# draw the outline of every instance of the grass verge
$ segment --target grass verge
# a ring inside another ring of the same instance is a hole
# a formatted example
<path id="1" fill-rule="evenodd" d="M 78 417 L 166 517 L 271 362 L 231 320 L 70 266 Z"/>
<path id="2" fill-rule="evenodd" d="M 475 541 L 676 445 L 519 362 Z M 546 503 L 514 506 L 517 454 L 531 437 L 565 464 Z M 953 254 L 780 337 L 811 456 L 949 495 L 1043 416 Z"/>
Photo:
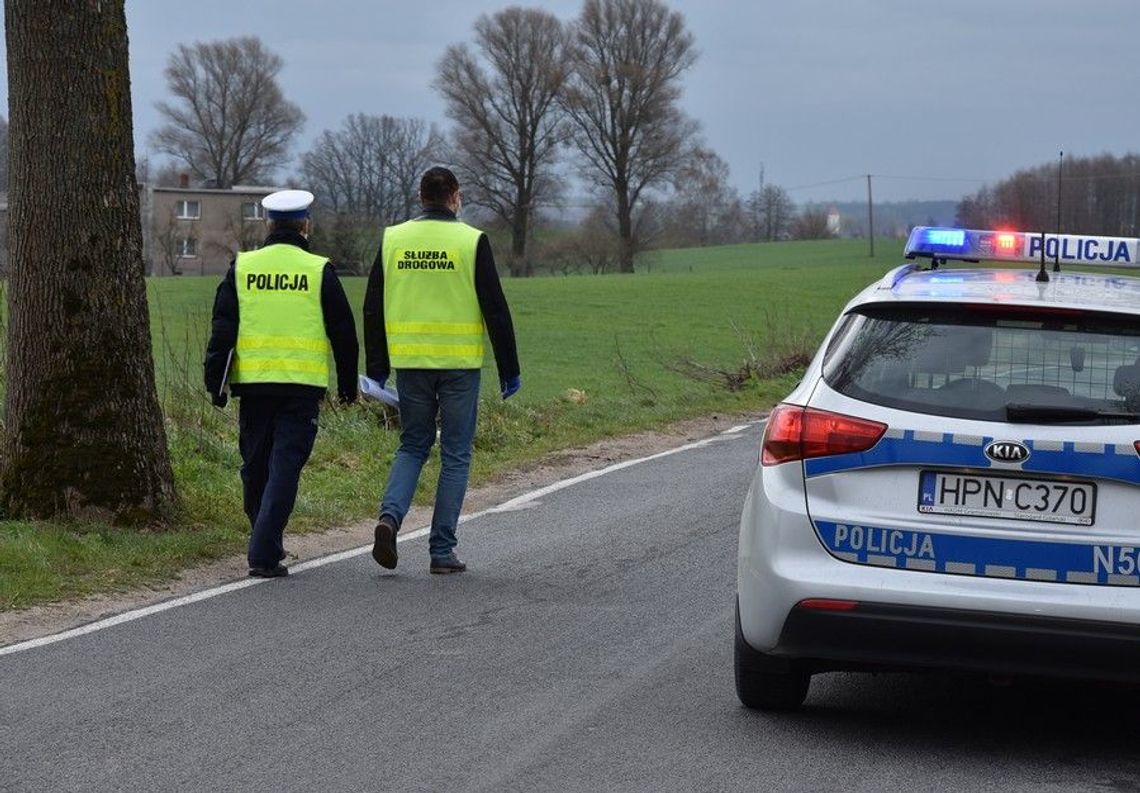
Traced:
<path id="1" fill-rule="evenodd" d="M 896 263 L 898 250 L 889 249 L 884 259 L 868 260 L 864 243 L 839 241 L 670 251 L 654 254 L 652 273 L 510 280 L 504 283 L 516 325 L 524 387 L 511 401 L 500 401 L 493 362 L 486 366 L 472 474 L 473 486 L 555 451 L 713 413 L 748 414 L 767 408 L 790 389 L 801 365 L 851 294 Z M 241 508 L 236 408 L 213 410 L 200 387 L 201 357 L 208 329 L 215 279 L 165 279 L 149 283 L 157 371 L 181 507 L 175 523 L 161 531 L 132 531 L 97 525 L 0 522 L 0 611 L 100 592 L 120 591 L 163 580 L 192 565 L 244 551 L 249 526 Z M 288 533 L 312 531 L 366 519 L 374 513 L 398 439 L 391 416 L 373 403 L 342 408 L 325 404 L 314 454 L 305 470 Z M 422 475 L 417 503 L 429 501 L 439 468 L 435 454 Z M 363 305 L 363 279 L 344 279 L 354 307 Z"/>

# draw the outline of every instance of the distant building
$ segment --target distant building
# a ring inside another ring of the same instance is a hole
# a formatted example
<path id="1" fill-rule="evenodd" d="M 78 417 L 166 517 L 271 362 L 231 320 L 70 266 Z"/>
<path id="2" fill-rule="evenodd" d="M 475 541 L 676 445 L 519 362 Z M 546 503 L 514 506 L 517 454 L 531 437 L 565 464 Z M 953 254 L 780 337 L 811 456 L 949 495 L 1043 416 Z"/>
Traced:
<path id="1" fill-rule="evenodd" d="M 147 274 L 156 277 L 175 275 L 223 275 L 237 251 L 257 249 L 266 234 L 261 198 L 281 188 L 254 186 L 238 186 L 228 189 L 194 188 L 188 186 L 188 179 L 182 178 L 180 187 L 140 186 L 144 260 Z"/>
<path id="2" fill-rule="evenodd" d="M 840 233 L 842 217 L 838 208 L 833 206 L 828 211 L 826 225 L 828 234 L 833 237 L 838 237 Z"/>

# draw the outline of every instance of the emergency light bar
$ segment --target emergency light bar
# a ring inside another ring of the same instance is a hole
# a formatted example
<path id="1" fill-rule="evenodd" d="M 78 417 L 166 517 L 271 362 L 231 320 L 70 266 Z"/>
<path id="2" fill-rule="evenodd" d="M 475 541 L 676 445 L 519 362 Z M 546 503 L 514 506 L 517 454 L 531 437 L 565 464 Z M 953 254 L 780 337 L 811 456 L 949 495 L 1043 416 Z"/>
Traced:
<path id="1" fill-rule="evenodd" d="M 1088 265 L 1127 268 L 1140 268 L 1138 257 L 1139 240 L 1135 238 L 1108 237 L 1009 231 L 977 230 L 937 227 L 914 227 L 905 246 L 905 256 L 910 259 L 921 257 L 942 260 L 994 261 Z"/>

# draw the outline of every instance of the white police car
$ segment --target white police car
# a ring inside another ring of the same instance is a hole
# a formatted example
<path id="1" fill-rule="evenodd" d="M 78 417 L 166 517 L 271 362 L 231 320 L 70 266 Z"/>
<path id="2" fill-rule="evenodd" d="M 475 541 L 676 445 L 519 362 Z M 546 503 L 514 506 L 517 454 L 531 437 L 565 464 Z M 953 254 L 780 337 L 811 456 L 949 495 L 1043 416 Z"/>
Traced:
<path id="1" fill-rule="evenodd" d="M 893 270 L 848 303 L 795 390 L 768 417 L 759 466 L 743 508 L 739 544 L 735 669 L 738 696 L 750 708 L 795 708 L 803 702 L 812 673 L 834 670 L 942 668 L 993 673 L 1140 680 L 1140 278 L 1068 272 L 1068 265 L 1137 266 L 1138 240 L 918 227 L 907 242 L 907 257 L 929 259 L 929 269 L 911 263 Z M 943 268 L 949 259 L 1041 262 L 1040 269 Z"/>

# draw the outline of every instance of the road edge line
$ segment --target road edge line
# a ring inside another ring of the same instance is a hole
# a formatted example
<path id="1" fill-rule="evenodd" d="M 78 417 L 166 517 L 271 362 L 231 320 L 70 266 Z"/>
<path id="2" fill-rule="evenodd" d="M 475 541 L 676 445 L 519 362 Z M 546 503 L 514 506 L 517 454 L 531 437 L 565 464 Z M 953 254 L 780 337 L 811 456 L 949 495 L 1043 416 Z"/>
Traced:
<path id="1" fill-rule="evenodd" d="M 166 611 L 268 582 L 272 579 L 250 578 L 232 582 L 118 614 L 57 633 L 0 647 L 0 657 L 49 645 L 85 635 Z M 496 506 L 461 516 L 458 522 L 463 523 L 489 514 L 516 509 L 521 505 L 574 485 L 643 463 L 716 443 L 731 438 L 759 422 L 734 427 L 713 436 L 640 458 L 624 461 L 547 485 L 516 497 Z M 370 552 L 371 544 L 305 561 L 292 566 L 291 572 L 299 573 L 349 559 Z M 423 527 L 397 537 L 398 542 L 410 541 L 427 535 L 431 527 Z"/>

